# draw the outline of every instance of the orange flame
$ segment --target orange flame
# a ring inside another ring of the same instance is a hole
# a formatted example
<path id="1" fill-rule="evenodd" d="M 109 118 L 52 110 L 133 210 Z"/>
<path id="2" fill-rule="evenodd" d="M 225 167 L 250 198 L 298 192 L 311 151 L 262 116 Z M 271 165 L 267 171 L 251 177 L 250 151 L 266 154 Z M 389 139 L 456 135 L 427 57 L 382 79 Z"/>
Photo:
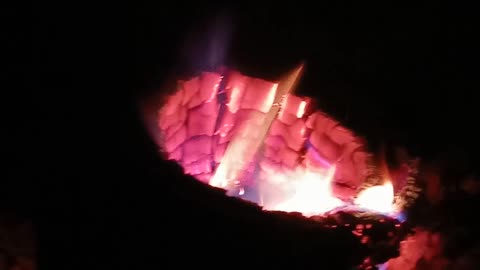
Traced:
<path id="1" fill-rule="evenodd" d="M 322 214 L 337 207 L 341 206 L 343 202 L 334 196 L 331 189 L 331 184 L 335 171 L 335 166 L 331 166 L 324 174 L 303 170 L 297 170 L 294 174 L 291 182 L 287 182 L 291 187 L 292 192 L 285 200 L 274 205 L 265 207 L 266 210 L 273 210 L 291 212 L 299 212 L 306 216 L 310 216 Z"/>
<path id="2" fill-rule="evenodd" d="M 382 185 L 374 186 L 367 189 L 359 193 L 356 198 L 354 203 L 359 206 L 366 209 L 387 214 L 395 212 L 394 202 L 394 192 L 392 183 L 388 180 Z"/>
<path id="3" fill-rule="evenodd" d="M 266 210 L 272 210 L 292 212 L 299 212 L 306 216 L 319 215 L 347 204 L 333 195 L 331 188 L 332 181 L 337 167 L 332 165 L 328 170 L 321 172 L 310 171 L 303 167 L 299 167 L 288 173 L 268 173 L 259 181 L 265 184 L 259 191 L 262 205 Z M 208 184 L 229 190 L 241 189 L 237 194 L 241 195 L 245 192 L 238 183 L 246 162 L 252 161 L 260 149 L 273 121 L 278 113 L 282 113 L 279 107 L 272 104 L 282 104 L 285 95 L 292 91 L 303 69 L 301 64 L 280 83 L 273 85 L 265 102 L 265 106 L 272 106 L 267 114 L 252 114 L 240 129 L 239 134 L 233 138 L 226 150 L 219 165 Z M 371 187 L 361 192 L 354 201 L 354 205 L 373 211 L 389 214 L 393 214 L 396 210 L 393 203 L 394 195 L 393 185 L 389 180 L 382 185 Z M 297 117 L 303 117 L 307 103 L 303 100 L 296 113 Z M 264 201 L 265 196 L 274 194 Z M 381 168 L 386 170 L 385 163 Z M 235 89 L 233 95 L 237 94 Z"/>
<path id="4" fill-rule="evenodd" d="M 333 194 L 331 186 L 336 167 L 332 166 L 324 172 L 317 172 L 310 171 L 304 168 L 298 168 L 292 172 L 288 173 L 271 173 L 263 177 L 261 181 L 270 182 L 258 191 L 263 199 L 268 194 L 276 193 L 270 200 L 262 201 L 262 205 L 265 210 L 276 211 L 295 212 L 299 212 L 308 217 L 323 214 L 338 207 L 345 206 L 346 202 L 342 201 Z M 394 191 L 393 186 L 390 180 L 386 180 L 384 184 L 370 187 L 359 193 L 354 201 L 354 205 L 373 212 L 377 212 L 388 215 L 393 215 L 398 212 L 394 204 Z M 217 171 L 214 178 L 220 186 L 225 188 L 225 184 L 230 182 L 224 178 L 229 170 L 226 166 L 220 166 Z M 233 159 L 223 164 L 232 163 Z M 241 189 L 239 196 L 245 192 Z"/>

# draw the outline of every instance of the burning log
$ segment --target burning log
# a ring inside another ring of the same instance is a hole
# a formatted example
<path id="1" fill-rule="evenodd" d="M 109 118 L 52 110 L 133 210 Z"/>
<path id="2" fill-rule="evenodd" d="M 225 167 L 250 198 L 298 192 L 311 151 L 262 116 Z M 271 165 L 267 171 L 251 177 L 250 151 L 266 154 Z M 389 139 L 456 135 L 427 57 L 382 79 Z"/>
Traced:
<path id="1" fill-rule="evenodd" d="M 342 235 L 349 234 L 359 246 L 355 251 L 361 260 L 356 263 L 363 269 L 370 269 L 378 264 L 398 255 L 398 246 L 409 229 L 401 221 L 401 211 L 411 203 L 418 193 L 415 183 L 416 166 L 415 162 L 403 164 L 401 173 L 389 175 L 388 168 L 375 165 L 365 143 L 337 121 L 320 111 L 313 111 L 309 98 L 296 96 L 291 93 L 300 69 L 286 81 L 272 82 L 246 76 L 236 71 L 230 70 L 220 73 L 206 72 L 189 80 L 180 82 L 177 91 L 166 99 L 158 115 L 158 124 L 162 138 L 161 146 L 166 158 L 175 161 L 182 166 L 185 173 L 210 186 L 226 189 L 227 194 L 256 203 L 256 212 L 267 217 L 273 222 L 301 224 L 299 232 L 312 230 L 319 233 L 326 230 L 338 232 Z"/>
<path id="2" fill-rule="evenodd" d="M 266 182 L 271 179 L 272 170 L 277 174 L 291 171 L 300 166 L 323 174 L 330 165 L 335 164 L 337 168 L 334 179 L 334 189 L 338 196 L 345 198 L 351 197 L 367 175 L 367 165 L 368 155 L 359 139 L 333 119 L 319 112 L 306 115 L 309 99 L 295 96 L 291 94 L 286 95 L 281 104 L 282 109 L 274 120 L 265 140 L 261 140 L 265 147 L 256 162 L 258 166 L 249 166 L 252 159 L 242 155 L 243 147 L 231 157 L 224 154 L 228 144 L 230 148 L 233 140 L 247 143 L 259 140 L 255 136 L 260 129 L 264 118 L 274 103 L 276 89 L 281 88 L 279 84 L 245 76 L 235 71 L 230 71 L 225 74 L 205 73 L 188 81 L 180 82 L 177 92 L 167 100 L 159 115 L 159 127 L 164 138 L 162 147 L 169 159 L 176 160 L 185 168 L 186 172 L 205 182 L 209 182 L 214 173 L 222 173 L 222 165 L 228 163 L 228 159 L 234 159 L 229 167 L 240 166 L 242 171 L 237 181 L 241 181 L 244 188 L 255 185 L 253 178 L 268 176 Z M 219 89 L 220 85 L 226 88 Z"/>
<path id="3" fill-rule="evenodd" d="M 352 201 L 366 186 L 378 185 L 377 192 L 383 192 L 380 187 L 385 185 L 385 193 L 396 192 L 403 199 L 419 191 L 408 187 L 413 185 L 405 179 L 413 172 L 408 171 L 416 166 L 407 166 L 406 176 L 392 183 L 392 177 L 375 166 L 364 142 L 332 118 L 320 111 L 312 112 L 309 99 L 295 96 L 291 92 L 299 73 L 300 67 L 286 81 L 272 82 L 246 76 L 232 70 L 219 73 L 206 72 L 192 79 L 180 82 L 177 91 L 167 98 L 159 113 L 158 124 L 163 138 L 162 147 L 167 159 L 175 160 L 184 167 L 185 172 L 205 183 L 227 189 L 230 195 L 238 196 L 255 202 L 270 210 L 299 211 L 309 215 L 322 213 Z M 391 205 L 393 198 L 387 196 L 381 204 Z M 358 202 L 365 203 L 365 195 Z"/>

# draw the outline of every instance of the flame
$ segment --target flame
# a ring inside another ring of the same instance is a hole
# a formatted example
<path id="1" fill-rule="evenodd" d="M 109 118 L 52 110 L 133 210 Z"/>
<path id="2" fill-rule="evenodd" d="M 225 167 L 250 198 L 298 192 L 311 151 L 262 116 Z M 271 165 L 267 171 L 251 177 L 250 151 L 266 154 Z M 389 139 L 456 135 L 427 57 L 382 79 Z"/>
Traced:
<path id="1" fill-rule="evenodd" d="M 300 105 L 297 111 L 297 115 L 296 113 L 297 118 L 299 118 L 303 117 L 307 103 L 306 101 L 301 101 Z"/>
<path id="2" fill-rule="evenodd" d="M 331 189 L 331 184 L 336 167 L 332 166 L 323 174 L 300 169 L 295 172 L 293 180 L 288 184 L 292 185 L 292 194 L 285 200 L 272 206 L 265 207 L 266 210 L 273 210 L 291 212 L 299 212 L 306 216 L 320 215 L 339 206 L 344 205 L 342 201 L 334 196 Z"/>
<path id="3" fill-rule="evenodd" d="M 246 163 L 251 161 L 260 149 L 273 121 L 277 116 L 280 110 L 280 106 L 275 106 L 275 104 L 283 104 L 285 96 L 293 90 L 303 70 L 303 63 L 291 72 L 279 83 L 274 83 L 268 93 L 268 97 L 264 101 L 265 108 L 270 106 L 270 110 L 265 114 L 261 115 L 256 115 L 252 112 L 251 121 L 247 121 L 241 129 L 239 133 L 230 143 L 225 152 L 221 162 L 209 184 L 216 187 L 231 189 L 235 187 L 237 183 L 234 183 L 241 177 L 240 174 Z"/>
<path id="4" fill-rule="evenodd" d="M 208 183 L 213 186 L 228 189 L 232 189 L 237 185 L 236 181 L 241 178 L 241 173 L 247 162 L 253 159 L 256 153 L 255 150 L 259 148 L 263 141 L 261 137 L 262 133 L 258 130 L 263 127 L 253 122 L 263 122 L 266 117 L 262 115 L 255 115 L 258 117 L 252 117 L 253 120 L 249 120 L 240 130 L 239 134 L 231 141 L 222 158 L 220 163 L 213 176 Z"/>
<path id="5" fill-rule="evenodd" d="M 332 182 L 336 168 L 333 164 L 329 169 L 323 172 L 311 171 L 305 168 L 298 168 L 292 172 L 284 173 L 270 173 L 262 177 L 262 181 L 270 182 L 269 184 L 258 190 L 262 199 L 261 204 L 265 210 L 274 211 L 298 212 L 307 217 L 316 215 L 320 215 L 339 207 L 345 206 L 348 204 L 336 197 L 332 191 Z M 397 216 L 398 212 L 394 204 L 394 191 L 393 186 L 390 180 L 386 180 L 384 184 L 370 187 L 359 193 L 353 203 L 357 207 L 362 208 L 369 211 L 376 212 L 392 216 Z M 228 182 L 232 180 L 231 176 L 227 178 L 226 176 L 230 170 L 226 164 L 233 165 L 233 159 L 220 166 L 217 171 L 210 184 L 215 183 L 217 187 L 225 187 Z M 278 195 L 270 196 L 270 200 L 263 201 L 263 198 L 273 193 Z M 238 195 L 243 195 L 244 191 L 242 187 Z"/>
<path id="6" fill-rule="evenodd" d="M 333 195 L 331 186 L 337 166 L 328 164 L 328 169 L 322 172 L 312 171 L 300 166 L 292 171 L 279 173 L 270 172 L 256 180 L 267 184 L 258 190 L 260 202 L 264 209 L 291 212 L 299 212 L 306 216 L 320 215 L 347 204 Z M 302 64 L 285 78 L 281 83 L 273 85 L 265 102 L 265 107 L 272 106 L 266 114 L 252 114 L 239 130 L 238 134 L 230 142 L 213 176 L 209 181 L 210 185 L 232 191 L 237 195 L 243 196 L 245 191 L 241 185 L 242 173 L 248 163 L 255 160 L 255 157 L 260 150 L 273 121 L 282 110 L 280 109 L 285 101 L 284 97 L 292 91 L 303 69 Z M 383 185 L 371 187 L 361 192 L 354 201 L 354 205 L 369 210 L 389 214 L 395 213 L 393 184 L 387 180 Z M 306 102 L 302 101 L 296 113 L 297 117 L 302 117 L 305 112 Z M 232 96 L 236 97 L 238 90 L 234 89 Z"/>
<path id="7" fill-rule="evenodd" d="M 396 211 L 394 204 L 394 191 L 393 186 L 390 180 L 388 180 L 382 185 L 374 186 L 367 189 L 359 193 L 355 199 L 354 203 L 360 207 L 370 210 L 387 214 L 395 213 Z"/>
<path id="8" fill-rule="evenodd" d="M 347 203 L 336 197 L 332 191 L 332 182 L 336 168 L 333 164 L 329 169 L 323 172 L 311 171 L 304 168 L 300 168 L 288 173 L 270 173 L 262 178 L 260 181 L 267 181 L 269 184 L 258 190 L 262 199 L 261 204 L 265 210 L 276 211 L 295 212 L 299 212 L 308 217 L 323 214 L 338 207 L 345 206 Z M 394 190 L 391 180 L 386 180 L 384 184 L 370 187 L 360 192 L 357 196 L 353 203 L 357 207 L 367 210 L 393 216 L 398 215 L 398 209 L 396 209 L 394 202 Z M 236 178 L 230 173 L 237 171 L 228 167 L 239 163 L 238 159 L 232 158 L 218 167 L 217 171 L 209 184 L 228 189 L 228 183 L 237 182 L 232 180 Z M 272 193 L 280 193 L 271 199 L 264 202 L 263 198 Z M 243 195 L 244 191 L 242 187 L 238 195 Z"/>

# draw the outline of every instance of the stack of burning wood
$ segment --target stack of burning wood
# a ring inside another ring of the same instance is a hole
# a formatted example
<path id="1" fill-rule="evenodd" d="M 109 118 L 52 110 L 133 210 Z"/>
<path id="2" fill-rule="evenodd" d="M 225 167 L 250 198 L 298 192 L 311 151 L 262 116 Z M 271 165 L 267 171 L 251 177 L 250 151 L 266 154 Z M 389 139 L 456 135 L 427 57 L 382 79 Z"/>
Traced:
<path id="1" fill-rule="evenodd" d="M 180 164 L 185 173 L 206 184 L 226 190 L 228 194 L 257 203 L 265 210 L 264 214 L 278 220 L 297 223 L 298 233 L 314 228 L 323 231 L 338 231 L 352 236 L 359 245 L 357 252 L 361 269 L 371 269 L 398 255 L 399 245 L 410 229 L 401 220 L 402 213 L 418 195 L 420 189 L 415 185 L 416 161 L 406 162 L 395 172 L 389 171 L 383 160 L 376 163 L 367 151 L 366 143 L 351 131 L 323 112 L 313 110 L 311 99 L 291 94 L 303 68 L 299 67 L 279 82 L 272 82 L 247 76 L 231 69 L 220 72 L 205 72 L 198 76 L 184 81 L 180 81 L 176 90 L 164 100 L 155 125 L 159 132 L 154 134 L 155 140 L 159 142 L 165 157 Z M 284 205 L 297 195 L 297 201 L 309 199 L 326 196 L 333 202 L 332 207 L 306 215 L 302 208 L 282 208 L 275 205 Z M 308 195 L 300 196 L 300 188 L 307 191 Z M 367 198 L 374 203 L 361 204 Z M 386 198 L 382 201 L 375 202 L 376 197 Z M 308 181 L 297 181 L 304 176 Z M 376 206 L 385 206 L 377 211 Z"/>

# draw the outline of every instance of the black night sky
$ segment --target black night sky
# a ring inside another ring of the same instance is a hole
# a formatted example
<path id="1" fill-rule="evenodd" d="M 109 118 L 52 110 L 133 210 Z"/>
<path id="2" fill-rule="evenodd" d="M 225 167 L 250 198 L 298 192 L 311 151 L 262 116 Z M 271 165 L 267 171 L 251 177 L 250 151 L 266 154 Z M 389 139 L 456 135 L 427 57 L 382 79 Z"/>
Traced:
<path id="1" fill-rule="evenodd" d="M 176 203 L 171 172 L 162 163 L 139 118 L 137 105 L 140 98 L 159 91 L 172 80 L 221 65 L 234 67 L 249 75 L 270 79 L 278 78 L 303 60 L 307 68 L 296 93 L 314 97 L 321 108 L 367 139 L 375 152 L 384 144 L 388 148 L 403 147 L 431 164 L 447 164 L 459 178 L 478 173 L 479 134 L 477 130 L 478 104 L 474 38 L 473 10 L 466 7 L 429 5 L 405 8 L 359 2 L 354 5 L 329 2 L 280 4 L 248 3 L 233 5 L 208 4 L 201 2 L 173 5 L 159 1 L 147 1 L 130 6 L 86 7 L 35 4 L 26 9 L 7 9 L 5 15 L 14 24 L 5 35 L 8 50 L 4 51 L 7 67 L 2 74 L 7 83 L 5 95 L 5 121 L 2 151 L 7 163 L 1 178 L 1 211 L 34 220 L 38 230 L 40 245 L 40 269 L 66 269 L 85 264 L 81 269 L 110 269 L 127 265 L 132 268 L 148 265 L 162 270 L 180 250 L 185 252 L 183 260 L 187 260 L 202 244 L 187 241 L 207 241 L 206 245 L 229 247 L 228 241 L 215 238 L 214 229 L 231 221 L 215 215 L 213 211 Z M 194 220 L 202 219 L 198 211 L 205 211 L 212 222 L 199 225 L 198 234 L 211 235 L 196 238 L 182 231 L 187 225 L 172 225 L 163 231 L 162 225 L 191 221 L 188 226 L 197 226 Z M 166 245 L 168 237 L 177 237 L 192 247 L 177 250 Z M 256 230 L 246 228 L 247 239 L 254 245 Z M 219 264 L 205 259 L 196 263 L 206 266 Z M 236 237 L 234 233 L 222 232 L 224 238 Z M 177 207 L 185 216 L 166 214 L 176 212 Z M 216 44 L 212 51 L 207 44 Z"/>

